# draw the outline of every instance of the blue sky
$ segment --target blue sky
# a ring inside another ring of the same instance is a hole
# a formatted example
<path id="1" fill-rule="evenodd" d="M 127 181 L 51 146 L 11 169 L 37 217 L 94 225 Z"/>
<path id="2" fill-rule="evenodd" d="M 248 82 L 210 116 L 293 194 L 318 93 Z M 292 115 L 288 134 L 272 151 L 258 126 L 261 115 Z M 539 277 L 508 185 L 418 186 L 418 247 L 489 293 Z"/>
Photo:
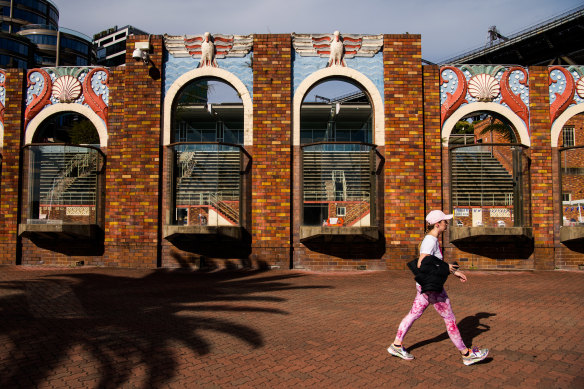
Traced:
<path id="1" fill-rule="evenodd" d="M 222 0 L 214 1 L 180 0 L 53 0 L 59 8 L 60 14 L 59 26 L 73 29 L 90 36 L 113 26 L 132 25 L 153 34 L 200 34 L 204 32 L 231 34 L 272 33 L 332 33 L 335 29 L 345 33 L 377 34 L 381 33 L 398 34 L 407 32 L 422 35 L 422 58 L 435 62 L 446 59 L 468 50 L 485 45 L 489 26 L 495 25 L 503 35 L 509 35 L 576 7 L 584 5 L 584 0 L 490 0 L 486 1 L 460 0 L 399 0 Z"/>

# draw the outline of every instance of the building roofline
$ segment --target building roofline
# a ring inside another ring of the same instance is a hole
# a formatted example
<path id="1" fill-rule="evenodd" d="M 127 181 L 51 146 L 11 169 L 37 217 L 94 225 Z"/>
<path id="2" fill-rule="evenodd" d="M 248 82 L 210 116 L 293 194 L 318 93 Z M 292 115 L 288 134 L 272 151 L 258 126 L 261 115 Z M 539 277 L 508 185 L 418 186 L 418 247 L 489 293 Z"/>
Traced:
<path id="1" fill-rule="evenodd" d="M 484 47 L 467 51 L 445 60 L 438 62 L 441 64 L 464 63 L 474 58 L 498 51 L 523 40 L 549 30 L 563 24 L 584 16 L 584 5 L 580 6 L 562 13 L 537 24 L 521 30 L 507 37 L 509 39 L 507 40 L 489 47 Z"/>

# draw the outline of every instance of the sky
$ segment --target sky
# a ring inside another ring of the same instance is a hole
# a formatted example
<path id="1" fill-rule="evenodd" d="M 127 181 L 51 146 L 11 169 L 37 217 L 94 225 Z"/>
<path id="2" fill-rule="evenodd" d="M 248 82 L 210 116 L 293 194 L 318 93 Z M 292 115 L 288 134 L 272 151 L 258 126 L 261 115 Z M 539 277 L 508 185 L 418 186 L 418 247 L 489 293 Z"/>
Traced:
<path id="1" fill-rule="evenodd" d="M 488 27 L 495 25 L 502 35 L 510 35 L 584 4 L 584 0 L 443 0 L 439 1 L 431 0 L 221 0 L 211 1 L 189 0 L 53 0 L 60 12 L 59 25 L 81 32 L 89 36 L 114 26 L 131 25 L 150 33 L 175 35 L 211 33 L 234 34 L 269 33 L 331 33 L 336 30 L 349 34 L 400 34 L 408 32 L 422 35 L 422 57 L 428 61 L 437 62 L 486 45 Z"/>

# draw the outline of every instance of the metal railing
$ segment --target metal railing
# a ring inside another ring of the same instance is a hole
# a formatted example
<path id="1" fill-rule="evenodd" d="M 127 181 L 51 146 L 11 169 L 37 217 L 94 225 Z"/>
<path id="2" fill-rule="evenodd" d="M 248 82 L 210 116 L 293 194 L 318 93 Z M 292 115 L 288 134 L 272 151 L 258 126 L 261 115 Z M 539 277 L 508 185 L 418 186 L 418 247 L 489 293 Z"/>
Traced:
<path id="1" fill-rule="evenodd" d="M 250 156 L 241 145 L 219 142 L 177 142 L 168 146 L 172 152 L 173 176 L 173 184 L 172 201 L 175 211 L 171 221 L 175 225 L 241 225 L 242 177 L 250 166 L 244 166 L 244 156 L 251 160 Z"/>
<path id="2" fill-rule="evenodd" d="M 355 142 L 317 142 L 301 146 L 302 154 L 302 196 L 303 202 L 302 220 L 303 225 L 313 225 L 344 226 L 357 224 L 361 226 L 375 225 L 375 199 L 377 174 L 379 173 L 383 158 L 376 149 L 376 145 L 367 143 Z M 343 208 L 342 217 L 336 214 L 337 208 Z M 336 220 L 332 224 L 329 219 Z M 342 218 L 342 223 L 337 223 Z"/>
<path id="3" fill-rule="evenodd" d="M 105 156 L 99 147 L 49 143 L 36 143 L 23 146 L 23 166 L 25 173 L 23 185 L 23 219 L 32 224 L 98 224 L 98 219 L 103 172 L 105 164 Z"/>
<path id="4" fill-rule="evenodd" d="M 529 172 L 530 161 L 525 151 L 527 147 L 520 144 L 496 143 L 486 144 L 454 145 L 449 147 L 450 193 L 451 209 L 455 216 L 455 226 L 490 226 L 494 227 L 511 226 L 530 226 L 530 218 L 529 199 L 530 195 Z"/>

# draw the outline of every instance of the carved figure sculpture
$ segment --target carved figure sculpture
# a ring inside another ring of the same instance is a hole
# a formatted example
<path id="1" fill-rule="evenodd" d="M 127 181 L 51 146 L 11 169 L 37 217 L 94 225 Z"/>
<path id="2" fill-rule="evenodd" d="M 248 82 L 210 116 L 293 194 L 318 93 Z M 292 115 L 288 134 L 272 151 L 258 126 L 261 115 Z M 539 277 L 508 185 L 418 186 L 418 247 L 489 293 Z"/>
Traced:
<path id="1" fill-rule="evenodd" d="M 330 47 L 330 54 L 329 61 L 327 66 L 346 66 L 344 59 L 344 47 L 343 40 L 340 36 L 340 31 L 335 31 L 333 35 L 333 39 L 331 40 Z"/>
<path id="2" fill-rule="evenodd" d="M 215 46 L 212 40 L 209 32 L 205 32 L 203 37 L 203 41 L 201 44 L 201 57 L 199 67 L 210 66 L 217 67 L 217 64 L 215 60 Z"/>

